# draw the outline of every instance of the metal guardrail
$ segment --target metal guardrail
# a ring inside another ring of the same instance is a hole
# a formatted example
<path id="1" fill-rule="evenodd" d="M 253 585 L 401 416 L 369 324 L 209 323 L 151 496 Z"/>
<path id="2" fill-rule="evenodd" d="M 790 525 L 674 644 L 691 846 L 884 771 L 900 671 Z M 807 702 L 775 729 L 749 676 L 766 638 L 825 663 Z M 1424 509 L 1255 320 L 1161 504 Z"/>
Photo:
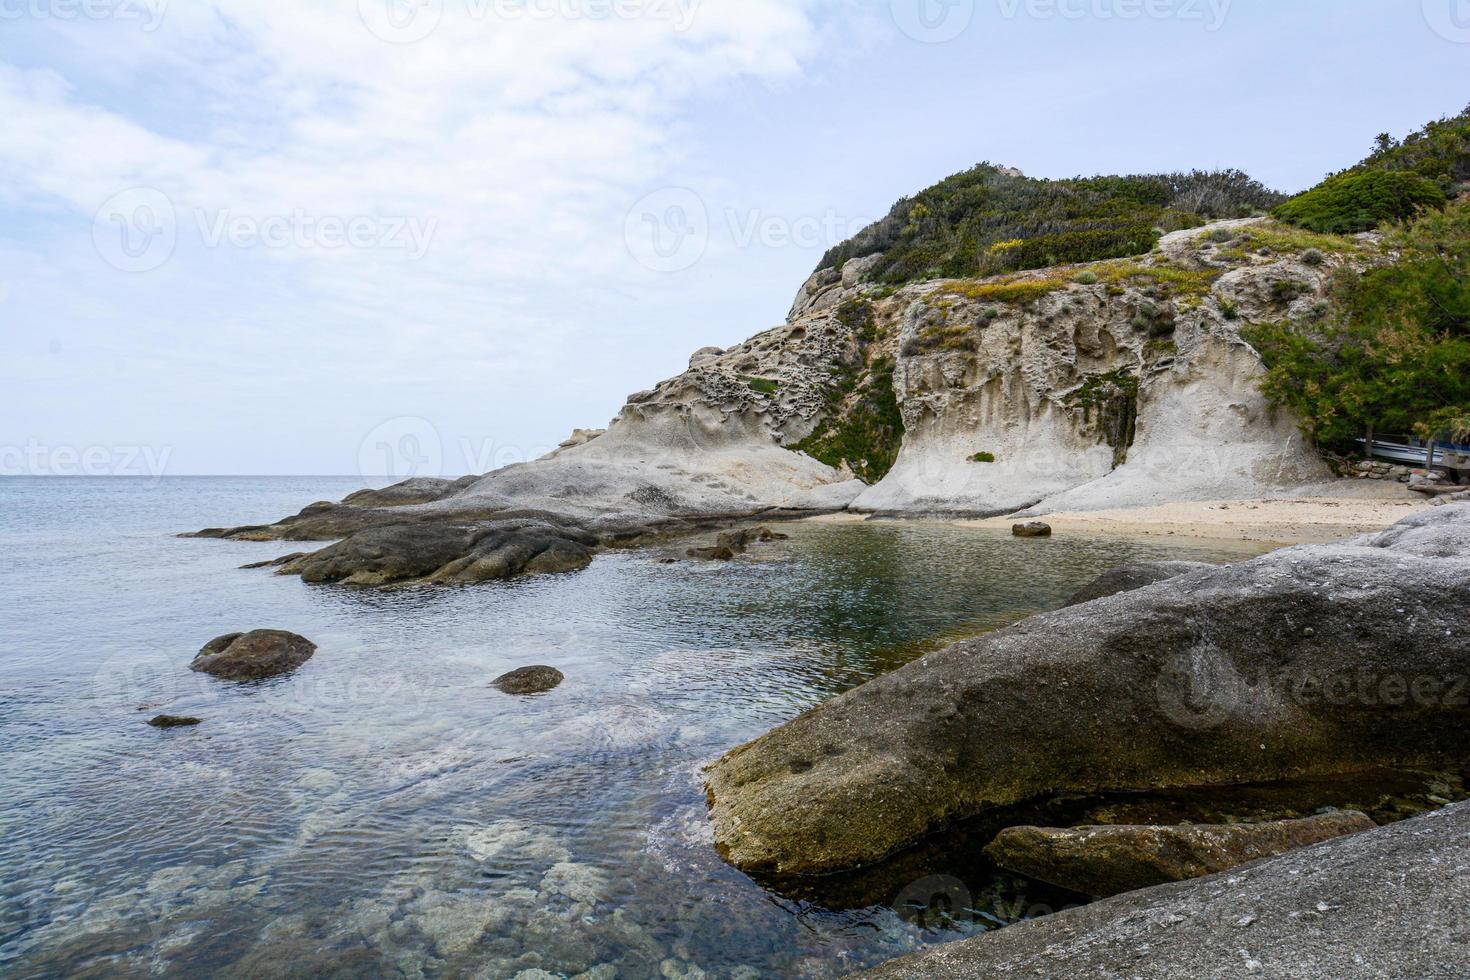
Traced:
<path id="1" fill-rule="evenodd" d="M 1433 460 L 1428 459 L 1428 445 L 1414 441 L 1400 441 L 1391 437 L 1386 439 L 1374 437 L 1371 454 L 1373 458 L 1419 467 L 1440 466 L 1457 469 L 1470 467 L 1470 446 L 1447 443 L 1435 443 Z M 1366 450 L 1368 441 L 1363 437 L 1355 441 Z"/>

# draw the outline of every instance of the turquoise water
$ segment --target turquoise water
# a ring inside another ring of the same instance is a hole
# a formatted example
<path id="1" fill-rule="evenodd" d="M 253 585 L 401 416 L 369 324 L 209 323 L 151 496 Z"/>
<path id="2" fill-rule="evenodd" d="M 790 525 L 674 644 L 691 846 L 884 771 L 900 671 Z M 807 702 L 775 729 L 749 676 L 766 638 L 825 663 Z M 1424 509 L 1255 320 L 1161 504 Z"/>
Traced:
<path id="1" fill-rule="evenodd" d="M 917 523 L 805 523 L 781 528 L 793 535 L 732 564 L 659 563 L 684 548 L 605 554 L 583 573 L 465 589 L 365 592 L 315 586 L 237 567 L 301 547 L 177 539 L 177 530 L 268 521 L 359 488 L 360 481 L 333 478 L 13 479 L 0 485 L 0 921 L 0 975 L 517 976 L 655 977 L 832 976 L 994 923 L 987 913 L 956 923 L 910 913 L 902 896 L 852 909 L 784 898 L 724 865 L 712 851 L 699 770 L 726 750 L 954 636 L 983 632 L 1059 603 L 1098 572 L 1133 558 L 1176 557 L 1234 561 L 1241 552 L 1117 540 L 1018 541 L 993 532 Z M 188 672 L 197 648 L 221 633 L 269 627 L 304 633 L 321 649 L 297 675 L 244 687 Z M 505 670 L 544 662 L 564 671 L 567 683 L 542 699 L 510 699 L 487 686 Z M 198 729 L 156 732 L 145 721 L 160 712 L 204 717 Z M 994 883 L 965 881 L 972 896 L 992 893 Z"/>

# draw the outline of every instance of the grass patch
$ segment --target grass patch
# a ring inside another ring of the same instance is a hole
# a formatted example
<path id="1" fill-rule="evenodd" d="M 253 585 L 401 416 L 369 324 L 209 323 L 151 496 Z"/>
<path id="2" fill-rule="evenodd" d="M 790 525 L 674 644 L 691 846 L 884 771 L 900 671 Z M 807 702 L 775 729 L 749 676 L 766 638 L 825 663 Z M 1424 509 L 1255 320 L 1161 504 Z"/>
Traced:
<path id="1" fill-rule="evenodd" d="M 1344 254 L 1358 251 L 1357 243 L 1351 238 L 1343 235 L 1325 234 L 1283 225 L 1274 224 L 1267 226 L 1249 226 L 1241 231 L 1251 249 L 1269 248 L 1273 252 L 1290 254 L 1306 252 L 1313 249 L 1326 254 Z"/>
<path id="2" fill-rule="evenodd" d="M 751 389 L 759 393 L 767 395 L 775 395 L 779 390 L 779 383 L 774 380 L 762 378 L 746 376 L 741 376 L 741 380 L 745 382 Z"/>
<path id="3" fill-rule="evenodd" d="M 985 451 L 981 451 L 969 457 L 969 461 L 977 463 L 992 464 L 997 461 L 996 456 L 992 453 Z"/>

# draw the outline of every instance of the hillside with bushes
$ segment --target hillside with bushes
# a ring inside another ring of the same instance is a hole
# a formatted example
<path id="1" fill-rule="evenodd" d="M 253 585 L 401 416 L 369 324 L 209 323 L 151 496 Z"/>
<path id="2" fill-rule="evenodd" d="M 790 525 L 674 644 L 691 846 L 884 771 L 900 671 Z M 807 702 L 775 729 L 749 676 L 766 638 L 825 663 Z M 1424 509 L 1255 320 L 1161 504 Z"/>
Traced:
<path id="1" fill-rule="evenodd" d="M 865 276 L 870 281 L 894 285 L 936 278 L 964 278 L 1137 255 L 1151 251 L 1165 232 L 1197 227 L 1211 220 L 1262 214 L 1284 198 L 1238 170 L 1051 180 L 1028 178 L 1016 171 L 983 163 L 896 203 L 887 216 L 827 253 L 818 269 L 840 269 L 849 260 L 879 256 Z"/>

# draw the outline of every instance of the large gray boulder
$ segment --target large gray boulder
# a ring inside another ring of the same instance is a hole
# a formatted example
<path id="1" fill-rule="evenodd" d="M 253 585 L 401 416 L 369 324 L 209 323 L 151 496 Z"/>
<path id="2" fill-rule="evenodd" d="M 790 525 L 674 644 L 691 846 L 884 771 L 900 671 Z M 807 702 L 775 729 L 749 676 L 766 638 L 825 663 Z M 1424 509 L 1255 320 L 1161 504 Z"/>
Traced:
<path id="1" fill-rule="evenodd" d="M 1221 825 L 1041 827 L 1028 826 L 1005 828 L 984 852 L 1002 868 L 1083 894 L 1104 897 L 1167 883 L 1202 877 L 1322 841 L 1375 828 L 1375 822 L 1357 811 L 1338 811 L 1300 819 Z"/>
<path id="2" fill-rule="evenodd" d="M 1461 804 L 1416 819 L 1334 840 L 1211 877 L 1134 892 L 892 961 L 861 975 L 870 980 L 968 980 L 986 978 L 1175 980 L 1179 978 L 1234 978 L 1366 980 L 1464 978 L 1470 958 L 1470 931 L 1463 912 L 1470 898 L 1470 804 Z"/>
<path id="3" fill-rule="evenodd" d="M 1470 707 L 1464 680 L 1470 673 L 1470 506 L 1456 505 L 1420 514 L 1389 532 L 1345 544 L 1289 548 L 1239 565 L 1193 573 L 1145 588 L 1034 618 L 927 656 L 830 701 L 720 759 L 707 774 L 713 830 L 720 853 L 743 870 L 781 874 L 826 873 L 873 863 L 953 822 L 1009 804 L 1072 793 L 1236 785 L 1350 772 L 1378 766 L 1459 765 L 1470 755 Z"/>

